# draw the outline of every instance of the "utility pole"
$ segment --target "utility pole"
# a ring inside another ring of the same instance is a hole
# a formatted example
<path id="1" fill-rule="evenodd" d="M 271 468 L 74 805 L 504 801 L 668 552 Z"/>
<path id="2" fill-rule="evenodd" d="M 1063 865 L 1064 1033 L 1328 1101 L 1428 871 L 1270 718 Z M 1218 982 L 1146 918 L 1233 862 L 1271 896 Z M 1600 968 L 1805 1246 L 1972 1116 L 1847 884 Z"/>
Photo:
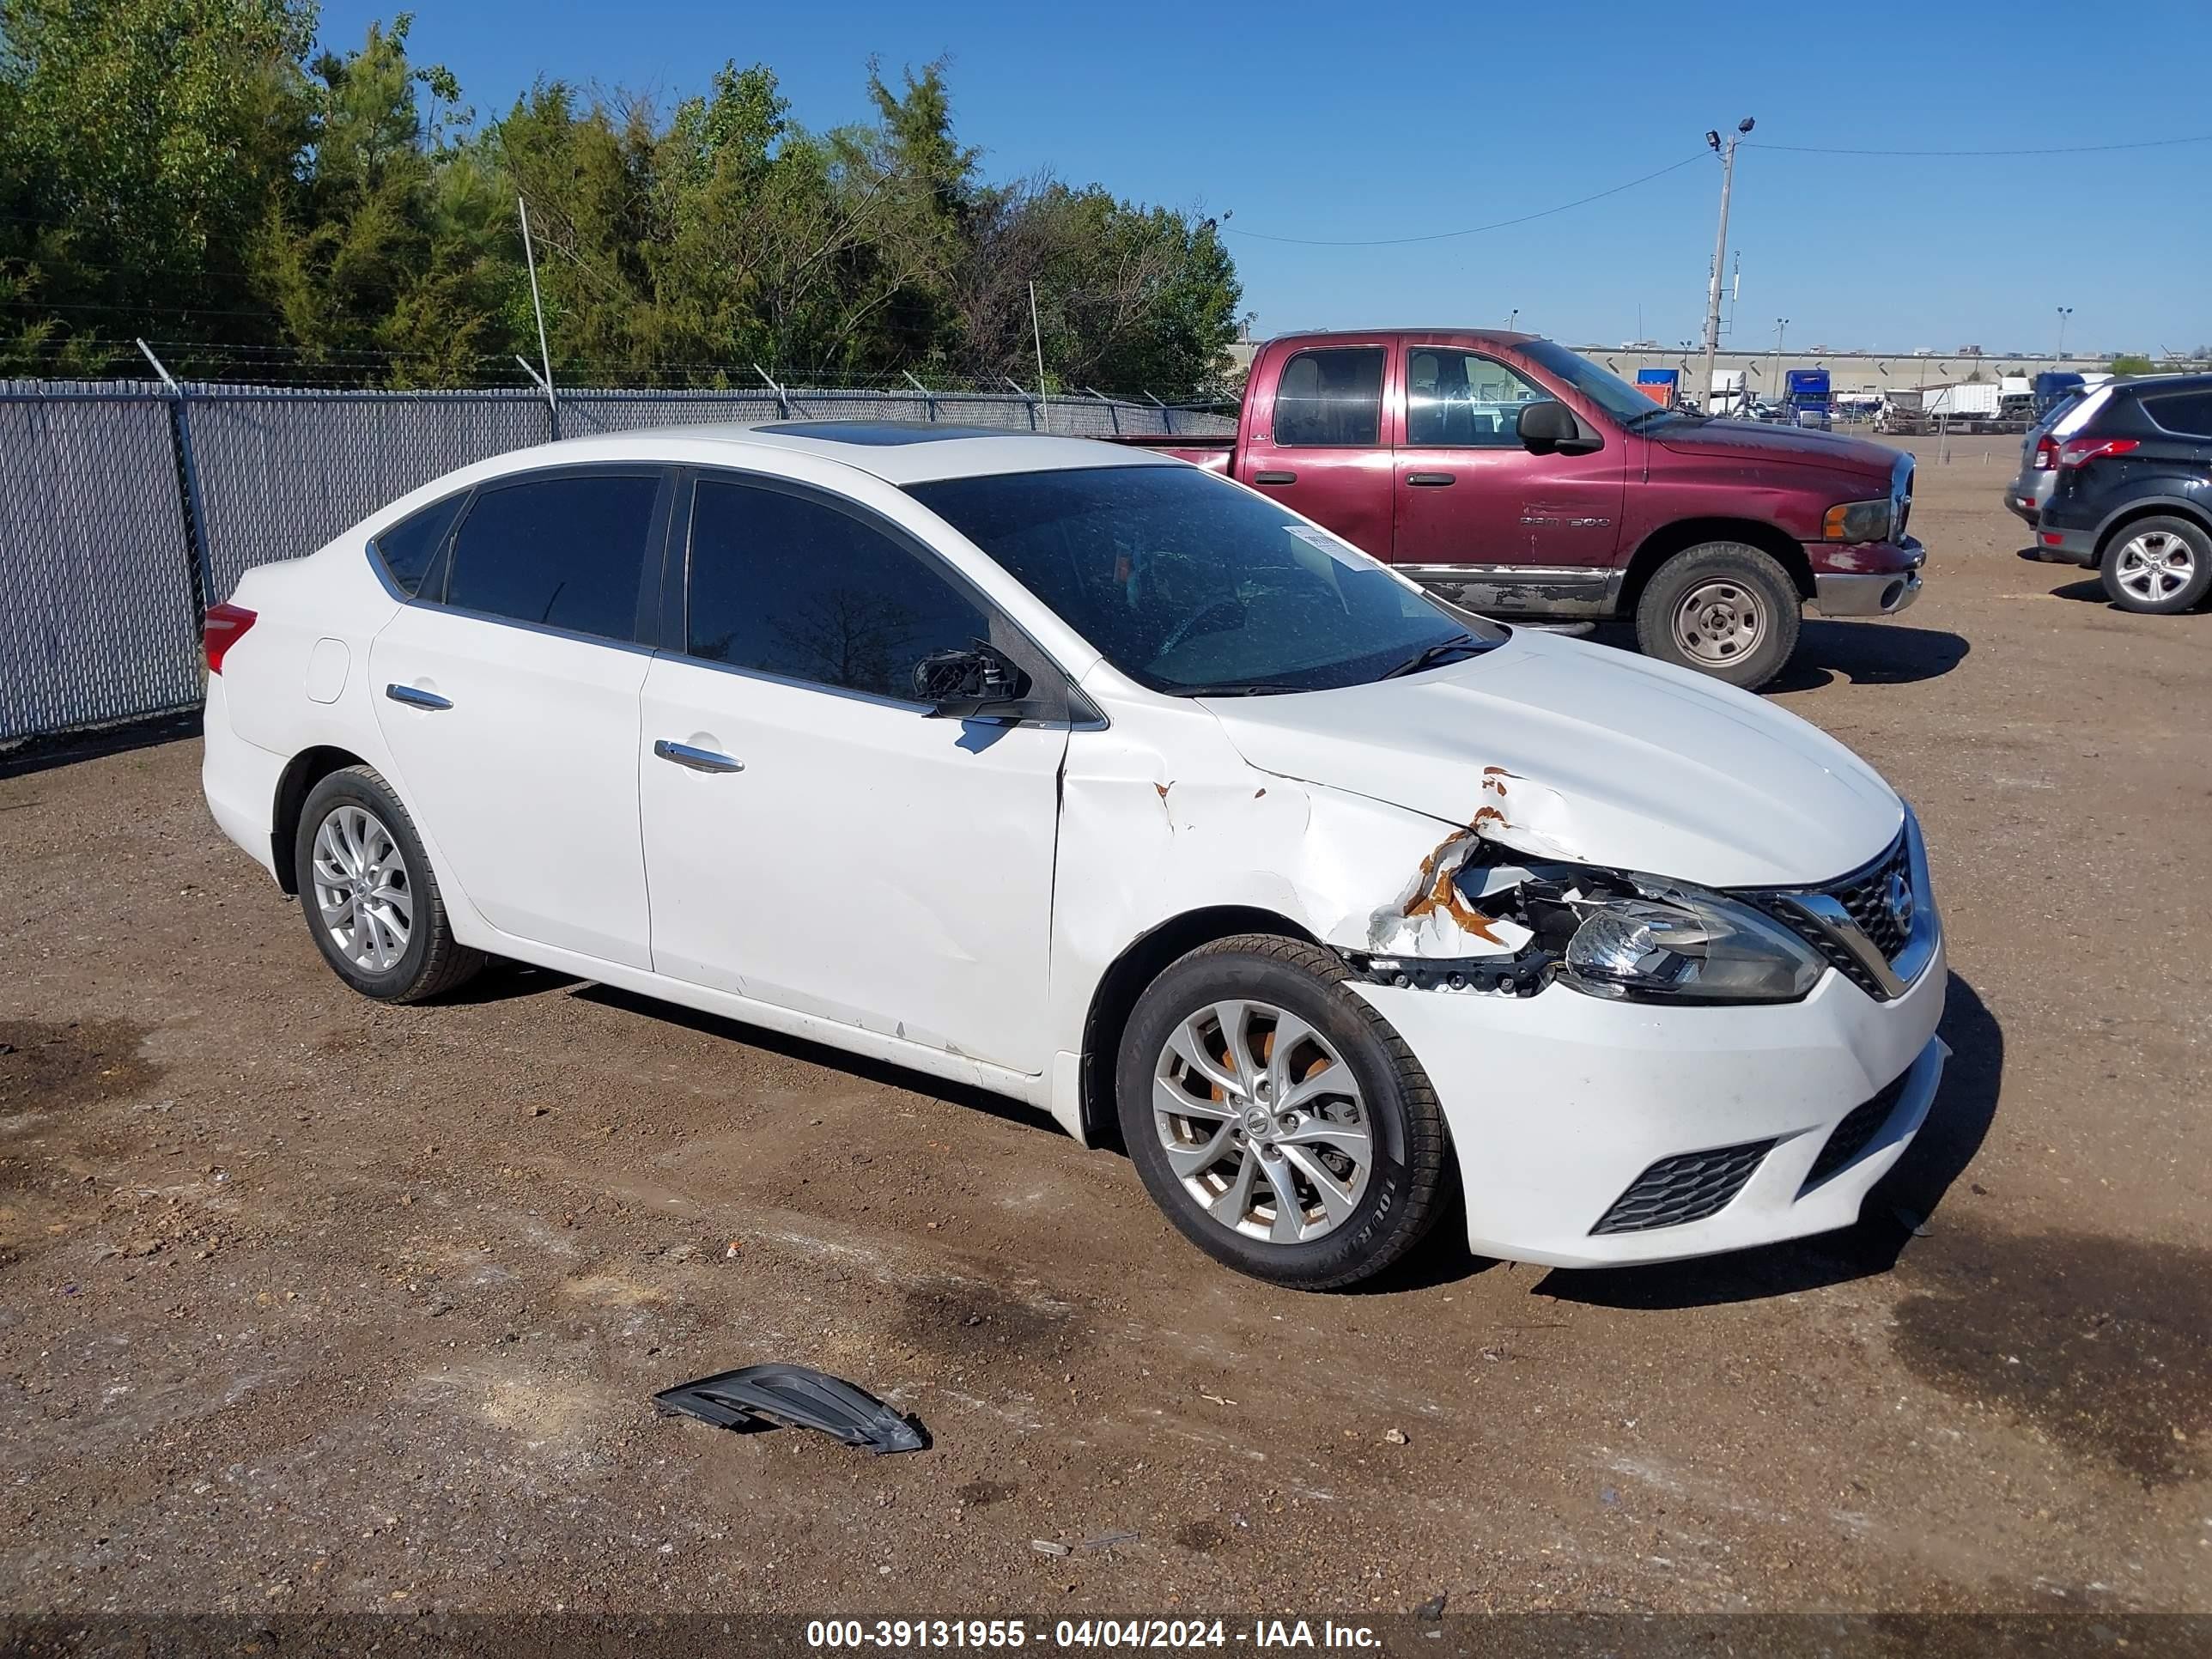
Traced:
<path id="1" fill-rule="evenodd" d="M 2068 320 L 2073 311 L 2074 307 L 2061 306 L 2057 308 L 2058 321 L 2058 339 L 2057 357 L 2054 362 L 2054 368 L 2058 367 L 2064 361 L 2064 338 Z"/>
<path id="2" fill-rule="evenodd" d="M 1736 149 L 1742 137 L 1753 130 L 1754 119 L 1746 117 L 1723 144 L 1718 131 L 1709 131 L 1705 137 L 1709 147 L 1722 156 L 1723 169 L 1718 227 L 1710 277 L 1705 349 L 1705 385 L 1700 397 L 1710 401 L 1719 340 L 1721 299 L 1727 243 L 1733 173 Z"/>

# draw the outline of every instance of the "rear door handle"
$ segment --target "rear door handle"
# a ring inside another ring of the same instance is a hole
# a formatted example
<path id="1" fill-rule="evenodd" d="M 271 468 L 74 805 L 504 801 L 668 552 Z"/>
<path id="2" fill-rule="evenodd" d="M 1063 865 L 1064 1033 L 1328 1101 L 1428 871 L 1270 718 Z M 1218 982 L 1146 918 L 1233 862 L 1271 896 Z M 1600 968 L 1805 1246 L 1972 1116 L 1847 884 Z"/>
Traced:
<path id="1" fill-rule="evenodd" d="M 1425 471 L 1407 473 L 1406 481 L 1410 487 L 1441 487 L 1451 485 L 1455 482 L 1455 474 L 1449 472 Z"/>
<path id="2" fill-rule="evenodd" d="M 743 771 L 745 768 L 741 761 L 720 753 L 666 739 L 654 741 L 653 750 L 656 757 L 696 771 L 711 774 L 731 774 Z"/>
<path id="3" fill-rule="evenodd" d="M 1297 473 L 1288 471 L 1261 471 L 1254 473 L 1254 483 L 1261 484 L 1288 484 L 1296 482 Z"/>
<path id="4" fill-rule="evenodd" d="M 433 711 L 451 709 L 453 706 L 451 700 L 437 694 L 412 686 L 394 683 L 386 684 L 386 692 L 387 698 L 410 707 Z"/>

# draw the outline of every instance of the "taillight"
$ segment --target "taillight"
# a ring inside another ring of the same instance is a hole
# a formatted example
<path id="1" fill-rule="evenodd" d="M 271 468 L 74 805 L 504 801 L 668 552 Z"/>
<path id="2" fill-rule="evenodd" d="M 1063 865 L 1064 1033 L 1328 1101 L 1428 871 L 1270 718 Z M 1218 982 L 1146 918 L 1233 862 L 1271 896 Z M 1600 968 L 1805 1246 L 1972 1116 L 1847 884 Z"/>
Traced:
<path id="1" fill-rule="evenodd" d="M 206 614 L 203 632 L 204 651 L 210 672 L 220 675 L 227 652 L 248 631 L 257 619 L 256 611 L 224 602 L 210 608 Z"/>
<path id="2" fill-rule="evenodd" d="M 2139 441 L 2123 438 L 2081 438 L 2066 441 L 2058 449 L 2057 465 L 2061 470 L 2080 467 L 2095 459 L 2124 455 L 2140 447 Z"/>
<path id="3" fill-rule="evenodd" d="M 2054 470 L 2058 464 L 2059 445 L 2052 436 L 2046 433 L 2037 437 L 2032 464 L 2033 470 L 2040 471 Z"/>

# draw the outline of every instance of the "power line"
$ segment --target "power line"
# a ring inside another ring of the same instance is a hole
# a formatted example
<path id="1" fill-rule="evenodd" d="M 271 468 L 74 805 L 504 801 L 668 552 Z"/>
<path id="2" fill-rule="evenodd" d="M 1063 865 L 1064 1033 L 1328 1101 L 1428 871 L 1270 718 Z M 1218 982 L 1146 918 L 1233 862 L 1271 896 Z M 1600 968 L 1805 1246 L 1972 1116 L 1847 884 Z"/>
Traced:
<path id="1" fill-rule="evenodd" d="M 1680 161 L 1625 183 L 1547 209 L 1512 218 L 1455 231 L 1395 238 L 1343 240 L 1301 238 L 1267 234 L 1231 225 L 1221 225 L 1221 229 L 1251 239 L 1303 246 L 1354 247 L 1400 246 L 1454 239 L 1516 226 L 1561 213 L 1644 185 L 1703 159 L 1706 152 L 1702 149 Z"/>
<path id="2" fill-rule="evenodd" d="M 1744 147 L 1792 153 L 1874 157 L 1960 158 L 2057 155 L 2102 153 L 2212 143 L 2212 134 L 2095 145 L 2038 148 L 1975 149 L 1875 149 L 1802 146 L 1747 141 Z"/>

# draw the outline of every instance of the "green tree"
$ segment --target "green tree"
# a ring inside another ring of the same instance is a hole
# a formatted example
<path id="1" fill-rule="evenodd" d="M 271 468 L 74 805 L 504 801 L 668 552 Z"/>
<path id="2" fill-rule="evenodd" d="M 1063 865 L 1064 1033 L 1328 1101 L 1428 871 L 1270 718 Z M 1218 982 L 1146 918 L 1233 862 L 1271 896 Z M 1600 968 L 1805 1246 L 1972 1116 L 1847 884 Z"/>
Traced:
<path id="1" fill-rule="evenodd" d="M 98 358 L 101 343 L 146 333 L 173 339 L 268 343 L 283 337 L 250 263 L 252 245 L 271 198 L 284 187 L 307 136 L 308 101 L 301 64 L 312 42 L 315 11 L 307 0 L 0 0 L 0 266 L 22 290 L 53 306 L 44 343 L 76 339 L 82 361 Z"/>
<path id="2" fill-rule="evenodd" d="M 450 72 L 412 62 L 404 12 L 345 52 L 315 52 L 309 0 L 0 0 L 0 372 L 138 372 L 131 336 L 157 337 L 173 368 L 398 385 L 514 384 L 513 356 L 536 356 L 536 329 L 514 204 L 528 201 L 550 347 L 561 380 L 753 381 L 756 362 L 793 381 L 819 373 L 1034 375 L 1029 294 L 1034 282 L 1054 380 L 1183 394 L 1221 386 L 1241 290 L 1212 221 L 1047 178 L 994 186 L 957 133 L 946 65 L 866 73 L 871 119 L 823 132 L 799 124 L 768 65 L 727 64 L 665 119 L 644 99 L 588 95 L 550 77 L 479 129 Z"/>
<path id="3" fill-rule="evenodd" d="M 2147 356 L 2134 354 L 2123 354 L 2113 357 L 2110 362 L 2110 372 L 2118 376 L 2130 376 L 2148 374 L 2155 372 L 2155 366 L 2152 359 Z"/>

